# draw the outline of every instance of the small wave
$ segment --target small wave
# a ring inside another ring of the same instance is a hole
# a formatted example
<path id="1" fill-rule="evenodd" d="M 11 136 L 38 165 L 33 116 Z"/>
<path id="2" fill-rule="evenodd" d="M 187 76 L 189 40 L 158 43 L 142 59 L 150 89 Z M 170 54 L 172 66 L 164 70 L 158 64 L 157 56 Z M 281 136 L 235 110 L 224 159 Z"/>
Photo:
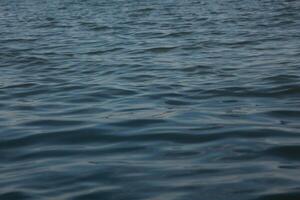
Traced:
<path id="1" fill-rule="evenodd" d="M 265 152 L 272 156 L 278 156 L 284 159 L 291 160 L 300 160 L 300 155 L 296 152 L 299 152 L 300 148 L 300 146 L 297 145 L 285 146 L 274 147 L 270 149 L 269 149 Z"/>
<path id="2" fill-rule="evenodd" d="M 144 50 L 145 52 L 158 53 L 166 53 L 173 50 L 177 48 L 178 47 L 152 47 L 154 48 L 149 48 Z"/>

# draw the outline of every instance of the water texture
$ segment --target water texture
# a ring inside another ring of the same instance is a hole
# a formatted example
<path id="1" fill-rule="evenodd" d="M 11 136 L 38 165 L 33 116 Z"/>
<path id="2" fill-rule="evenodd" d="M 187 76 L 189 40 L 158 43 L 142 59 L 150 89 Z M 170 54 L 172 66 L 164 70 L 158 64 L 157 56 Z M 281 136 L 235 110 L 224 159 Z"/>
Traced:
<path id="1" fill-rule="evenodd" d="M 0 200 L 40 199 L 87 200 L 99 199 L 106 200 L 300 200 L 300 1 L 296 0 L 143 0 L 0 0 Z"/>

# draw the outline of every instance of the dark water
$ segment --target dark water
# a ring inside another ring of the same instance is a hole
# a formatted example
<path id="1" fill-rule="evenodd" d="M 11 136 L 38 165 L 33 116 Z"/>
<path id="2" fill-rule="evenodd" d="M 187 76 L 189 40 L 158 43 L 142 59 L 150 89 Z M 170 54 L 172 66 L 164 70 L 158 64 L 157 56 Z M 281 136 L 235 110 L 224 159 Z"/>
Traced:
<path id="1" fill-rule="evenodd" d="M 32 199 L 103 200 L 192 200 L 196 199 L 217 200 L 300 200 L 300 1 L 294 0 L 163 0 L 113 0 L 0 0 L 0 200 Z"/>

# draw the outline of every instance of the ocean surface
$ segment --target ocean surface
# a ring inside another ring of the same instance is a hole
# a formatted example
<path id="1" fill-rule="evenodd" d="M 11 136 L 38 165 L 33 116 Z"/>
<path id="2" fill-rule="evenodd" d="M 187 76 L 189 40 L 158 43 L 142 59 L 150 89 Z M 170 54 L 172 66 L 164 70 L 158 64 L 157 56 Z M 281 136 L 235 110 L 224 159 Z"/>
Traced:
<path id="1" fill-rule="evenodd" d="M 197 200 L 300 200 L 300 0 L 290 0 L 99 0 L 0 0 L 0 200 L 7 200 Z"/>

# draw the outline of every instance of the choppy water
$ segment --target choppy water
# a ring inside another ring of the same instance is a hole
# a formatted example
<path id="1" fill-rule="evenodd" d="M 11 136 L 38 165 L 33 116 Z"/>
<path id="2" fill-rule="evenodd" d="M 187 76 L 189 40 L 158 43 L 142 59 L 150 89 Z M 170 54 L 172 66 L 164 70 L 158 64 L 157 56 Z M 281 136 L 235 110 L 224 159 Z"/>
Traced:
<path id="1" fill-rule="evenodd" d="M 300 2 L 296 0 L 221 0 L 153 0 L 149 1 L 123 0 L 22 0 L 0 0 L 0 200 L 35 199 L 59 199 L 90 200 L 94 199 L 133 200 L 173 200 L 177 199 L 236 200 L 300 200 L 300 15 Z"/>

